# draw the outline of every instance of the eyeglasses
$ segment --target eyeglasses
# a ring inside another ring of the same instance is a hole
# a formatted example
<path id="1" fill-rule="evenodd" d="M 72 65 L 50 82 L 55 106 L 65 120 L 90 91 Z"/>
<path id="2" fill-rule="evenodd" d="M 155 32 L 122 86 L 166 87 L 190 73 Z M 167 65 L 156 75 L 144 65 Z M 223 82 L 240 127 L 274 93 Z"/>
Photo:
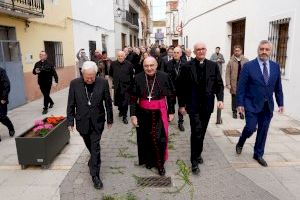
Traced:
<path id="1" fill-rule="evenodd" d="M 208 49 L 204 48 L 197 48 L 196 51 L 206 51 Z"/>
<path id="2" fill-rule="evenodd" d="M 151 64 L 149 65 L 144 65 L 145 68 L 152 67 L 156 66 L 154 65 L 156 64 Z"/>

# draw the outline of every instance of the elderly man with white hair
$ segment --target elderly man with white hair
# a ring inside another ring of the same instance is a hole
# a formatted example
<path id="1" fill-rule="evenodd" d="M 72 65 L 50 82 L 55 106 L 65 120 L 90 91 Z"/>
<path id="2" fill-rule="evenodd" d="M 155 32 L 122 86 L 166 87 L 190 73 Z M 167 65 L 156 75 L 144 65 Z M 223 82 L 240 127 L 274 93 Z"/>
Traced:
<path id="1" fill-rule="evenodd" d="M 168 121 L 173 121 L 175 109 L 174 105 L 175 89 L 170 78 L 166 73 L 157 70 L 158 64 L 155 58 L 149 57 L 143 61 L 144 72 L 137 74 L 131 92 L 130 111 L 131 121 L 134 127 L 137 127 L 137 137 L 139 165 L 146 165 L 146 169 L 150 169 L 156 167 L 158 170 L 159 175 L 164 176 L 166 172 L 165 171 L 164 164 L 168 157 Z"/>
<path id="2" fill-rule="evenodd" d="M 110 95 L 108 81 L 100 77 L 96 77 L 97 71 L 97 64 L 91 61 L 87 61 L 83 64 L 82 71 L 82 77 L 73 80 L 70 84 L 67 109 L 67 117 L 69 130 L 73 133 L 74 127 L 74 118 L 76 122 L 76 129 L 82 137 L 88 150 L 89 150 L 91 156 L 88 164 L 94 185 L 95 189 L 102 189 L 103 184 L 99 176 L 101 160 L 100 155 L 100 141 L 103 130 L 104 130 L 105 120 L 107 121 L 107 126 L 110 130 L 112 126 L 113 120 L 112 101 Z M 104 118 L 106 113 L 107 119 Z"/>
<path id="3" fill-rule="evenodd" d="M 184 114 L 186 110 L 190 117 L 191 135 L 191 156 L 192 172 L 195 174 L 199 174 L 200 170 L 198 165 L 203 163 L 202 153 L 203 149 L 203 144 L 209 120 L 214 108 L 215 97 L 217 97 L 217 107 L 222 110 L 223 104 L 224 92 L 223 94 L 224 87 L 221 75 L 217 63 L 211 61 L 206 58 L 207 47 L 203 42 L 199 42 L 194 45 L 194 54 L 197 56 L 193 60 L 182 66 L 180 74 L 177 81 L 177 92 L 180 112 Z"/>
<path id="4" fill-rule="evenodd" d="M 124 124 L 128 124 L 127 116 L 129 101 L 129 95 L 128 91 L 133 81 L 134 73 L 134 69 L 133 65 L 129 61 L 125 60 L 126 53 L 123 51 L 119 51 L 117 54 L 117 60 L 112 62 L 109 73 L 109 75 L 112 80 L 114 88 L 114 105 L 118 107 L 119 113 L 119 117 L 120 117 L 124 118 L 122 119 Z"/>

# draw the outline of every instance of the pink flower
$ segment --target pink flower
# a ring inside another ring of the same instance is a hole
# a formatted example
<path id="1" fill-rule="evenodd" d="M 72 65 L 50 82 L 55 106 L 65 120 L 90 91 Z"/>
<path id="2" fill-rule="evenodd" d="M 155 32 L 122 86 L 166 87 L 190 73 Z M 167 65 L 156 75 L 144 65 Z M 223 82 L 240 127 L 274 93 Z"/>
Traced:
<path id="1" fill-rule="evenodd" d="M 44 127 L 43 125 L 38 125 L 40 126 L 36 126 L 33 130 L 35 132 L 37 132 L 45 128 Z"/>
<path id="2" fill-rule="evenodd" d="M 49 129 L 48 130 L 53 128 L 53 125 L 51 124 L 45 124 L 44 127 L 45 129 Z"/>
<path id="3" fill-rule="evenodd" d="M 39 126 L 44 125 L 44 121 L 42 120 L 36 120 L 34 123 L 35 126 Z"/>

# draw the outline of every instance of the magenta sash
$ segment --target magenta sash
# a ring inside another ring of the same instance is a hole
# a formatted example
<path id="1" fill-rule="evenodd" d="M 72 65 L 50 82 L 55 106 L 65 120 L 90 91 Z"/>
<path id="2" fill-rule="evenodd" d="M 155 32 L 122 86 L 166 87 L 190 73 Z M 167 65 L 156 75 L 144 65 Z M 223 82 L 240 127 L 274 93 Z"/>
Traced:
<path id="1" fill-rule="evenodd" d="M 168 118 L 167 103 L 165 98 L 158 100 L 151 100 L 149 103 L 149 100 L 141 99 L 139 100 L 139 104 L 141 108 L 143 108 L 147 110 L 160 110 L 161 114 L 161 117 L 163 124 L 165 132 L 166 139 L 166 143 L 165 160 L 169 159 L 168 158 Z"/>

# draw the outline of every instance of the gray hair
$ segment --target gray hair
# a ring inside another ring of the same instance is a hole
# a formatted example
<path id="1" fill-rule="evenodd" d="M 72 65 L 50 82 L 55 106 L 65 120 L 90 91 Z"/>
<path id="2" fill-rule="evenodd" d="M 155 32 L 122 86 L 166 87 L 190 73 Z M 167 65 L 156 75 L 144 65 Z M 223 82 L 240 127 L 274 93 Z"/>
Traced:
<path id="1" fill-rule="evenodd" d="M 85 61 L 83 64 L 81 71 L 83 73 L 85 72 L 83 71 L 90 70 L 94 70 L 96 74 L 98 72 L 98 68 L 95 62 L 91 61 Z"/>
<path id="2" fill-rule="evenodd" d="M 268 44 L 271 48 L 272 50 L 273 45 L 270 41 L 266 40 L 261 40 L 258 46 L 258 49 L 261 45 Z"/>

